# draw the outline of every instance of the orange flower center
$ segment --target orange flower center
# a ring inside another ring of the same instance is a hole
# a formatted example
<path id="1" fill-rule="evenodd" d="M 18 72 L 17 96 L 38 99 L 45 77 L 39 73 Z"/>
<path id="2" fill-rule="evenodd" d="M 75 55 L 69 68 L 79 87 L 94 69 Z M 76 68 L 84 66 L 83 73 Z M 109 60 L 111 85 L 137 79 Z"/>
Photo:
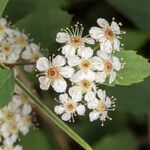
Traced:
<path id="1" fill-rule="evenodd" d="M 91 68 L 91 64 L 90 60 L 83 60 L 81 63 L 81 69 L 86 70 L 90 69 Z"/>
<path id="2" fill-rule="evenodd" d="M 82 90 L 85 92 L 89 91 L 91 88 L 91 82 L 87 80 L 82 80 L 81 82 L 80 80 L 80 85 Z"/>
<path id="3" fill-rule="evenodd" d="M 106 73 L 110 73 L 112 71 L 113 67 L 112 63 L 107 61 L 108 62 L 105 62 L 104 66 L 104 70 Z"/>
<path id="4" fill-rule="evenodd" d="M 102 113 L 102 112 L 106 111 L 106 105 L 104 101 L 105 100 L 100 100 L 98 106 L 98 111 Z"/>
<path id="5" fill-rule="evenodd" d="M 4 44 L 2 47 L 2 51 L 6 54 L 4 55 L 9 55 L 11 51 L 11 48 L 9 44 Z"/>
<path id="6" fill-rule="evenodd" d="M 71 100 L 68 100 L 65 104 L 65 106 L 66 110 L 70 112 L 74 112 L 77 106 L 76 103 Z"/>
<path id="7" fill-rule="evenodd" d="M 105 35 L 107 39 L 112 40 L 114 38 L 114 34 L 112 30 L 110 29 L 106 29 L 105 31 Z"/>
<path id="8" fill-rule="evenodd" d="M 79 48 L 79 47 L 84 45 L 84 43 L 81 37 L 77 36 L 72 36 L 70 40 L 70 43 L 77 48 Z"/>
<path id="9" fill-rule="evenodd" d="M 23 36 L 19 36 L 21 37 L 18 37 L 16 41 L 18 45 L 21 45 L 19 46 L 24 47 L 26 43 L 26 41 L 24 37 Z"/>
<path id="10" fill-rule="evenodd" d="M 58 68 L 54 67 L 53 67 L 49 69 L 48 68 L 47 74 L 49 78 L 53 80 L 57 79 L 59 75 L 59 71 Z"/>

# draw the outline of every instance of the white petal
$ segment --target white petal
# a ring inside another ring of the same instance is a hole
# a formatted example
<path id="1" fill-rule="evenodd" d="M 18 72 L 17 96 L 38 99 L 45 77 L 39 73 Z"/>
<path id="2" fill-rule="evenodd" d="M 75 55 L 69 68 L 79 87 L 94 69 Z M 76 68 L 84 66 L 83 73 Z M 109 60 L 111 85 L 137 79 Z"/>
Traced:
<path id="1" fill-rule="evenodd" d="M 74 73 L 74 69 L 70 66 L 64 66 L 66 67 L 62 67 L 60 71 L 60 73 L 63 77 L 67 78 L 71 78 Z"/>
<path id="2" fill-rule="evenodd" d="M 73 45 L 68 44 L 64 46 L 63 46 L 62 50 L 62 54 L 63 54 L 67 57 L 69 57 L 75 55 L 75 51 L 76 51 L 75 47 L 71 46 Z"/>
<path id="3" fill-rule="evenodd" d="M 22 113 L 23 115 L 27 115 L 31 113 L 32 109 L 31 105 L 27 104 L 25 104 L 22 109 Z"/>
<path id="4" fill-rule="evenodd" d="M 28 49 L 24 51 L 23 51 L 21 55 L 22 58 L 26 60 L 27 60 L 31 59 L 32 55 L 30 50 Z"/>
<path id="5" fill-rule="evenodd" d="M 76 110 L 79 116 L 80 115 L 84 115 L 85 111 L 85 106 L 83 105 L 79 105 L 76 109 Z"/>
<path id="6" fill-rule="evenodd" d="M 61 116 L 62 120 L 67 121 L 69 121 L 71 118 L 71 114 L 69 113 L 65 113 Z"/>
<path id="7" fill-rule="evenodd" d="M 69 41 L 70 38 L 68 33 L 63 32 L 59 32 L 56 37 L 56 41 L 59 43 L 63 43 Z"/>
<path id="8" fill-rule="evenodd" d="M 80 70 L 75 73 L 73 75 L 70 79 L 70 81 L 75 83 L 79 82 L 84 79 L 85 79 L 85 73 Z"/>
<path id="9" fill-rule="evenodd" d="M 36 68 L 40 71 L 44 71 L 48 69 L 49 65 L 49 61 L 46 57 L 42 57 L 38 59 L 36 63 Z"/>
<path id="10" fill-rule="evenodd" d="M 92 57 L 93 53 L 93 50 L 89 47 L 85 47 L 83 48 L 78 50 L 78 54 L 83 58 L 87 59 Z"/>
<path id="11" fill-rule="evenodd" d="M 34 71 L 35 67 L 35 65 L 25 65 L 24 68 L 25 71 L 30 72 L 30 73 Z"/>
<path id="12" fill-rule="evenodd" d="M 61 103 L 65 103 L 68 99 L 68 95 L 66 94 L 60 94 L 59 99 Z"/>
<path id="13" fill-rule="evenodd" d="M 104 83 L 106 79 L 107 75 L 105 72 L 98 72 L 97 74 L 96 72 L 96 77 L 95 81 L 98 83 Z"/>
<path id="14" fill-rule="evenodd" d="M 84 100 L 88 102 L 91 101 L 95 100 L 96 96 L 95 98 L 95 93 L 91 91 L 90 91 L 86 93 L 84 97 Z"/>
<path id="15" fill-rule="evenodd" d="M 96 99 L 92 101 L 90 101 L 87 103 L 87 107 L 90 109 L 96 109 L 98 105 L 98 100 Z"/>
<path id="16" fill-rule="evenodd" d="M 111 26 L 112 30 L 117 34 L 120 34 L 120 28 L 116 22 L 114 21 L 112 21 Z"/>
<path id="17" fill-rule="evenodd" d="M 68 57 L 68 63 L 69 65 L 75 67 L 73 66 L 77 66 L 80 62 L 80 58 L 77 56 L 76 55 Z"/>
<path id="18" fill-rule="evenodd" d="M 98 18 L 100 19 L 97 19 L 97 23 L 100 27 L 105 28 L 109 27 L 109 25 L 108 21 L 102 18 Z"/>
<path id="19" fill-rule="evenodd" d="M 102 51 L 103 51 L 109 54 L 110 53 L 111 53 L 113 49 L 112 44 L 112 42 L 108 40 L 106 41 L 101 43 L 100 47 Z"/>
<path id="20" fill-rule="evenodd" d="M 107 60 L 108 58 L 108 54 L 100 50 L 98 51 L 97 52 L 98 57 L 99 57 L 103 60 Z"/>
<path id="21" fill-rule="evenodd" d="M 96 73 L 90 70 L 89 70 L 85 72 L 83 78 L 84 76 L 84 79 L 91 81 L 91 82 L 95 80 L 96 78 Z"/>
<path id="22" fill-rule="evenodd" d="M 92 27 L 89 31 L 89 35 L 93 38 L 97 40 L 98 40 L 104 37 L 104 33 L 100 28 L 96 27 Z"/>
<path id="23" fill-rule="evenodd" d="M 109 83 L 110 84 L 115 80 L 116 76 L 116 72 L 114 71 L 110 74 Z"/>
<path id="24" fill-rule="evenodd" d="M 102 121 L 105 121 L 107 116 L 107 111 L 103 112 L 100 116 L 100 120 Z"/>
<path id="25" fill-rule="evenodd" d="M 97 70 L 102 71 L 104 67 L 104 65 L 102 59 L 96 56 L 95 56 L 91 58 L 92 62 L 92 63 L 94 70 Z"/>
<path id="26" fill-rule="evenodd" d="M 94 112 L 90 112 L 89 117 L 91 122 L 98 119 L 99 117 L 99 112 L 93 111 Z"/>
<path id="27" fill-rule="evenodd" d="M 55 91 L 59 93 L 61 93 L 65 91 L 67 87 L 67 84 L 65 80 L 63 79 L 58 79 L 60 80 L 55 80 L 53 85 L 52 85 Z"/>
<path id="28" fill-rule="evenodd" d="M 117 39 L 114 40 L 114 45 L 113 46 L 114 50 L 119 51 L 120 51 L 120 41 Z"/>
<path id="29" fill-rule="evenodd" d="M 65 111 L 64 107 L 60 106 L 55 106 L 54 109 L 55 113 L 59 115 L 63 113 Z"/>
<path id="30" fill-rule="evenodd" d="M 105 89 L 104 91 L 100 89 L 97 91 L 97 93 L 98 97 L 102 100 L 105 100 L 106 94 Z"/>
<path id="31" fill-rule="evenodd" d="M 69 94 L 71 97 L 73 101 L 78 102 L 82 100 L 82 93 L 79 87 L 75 86 L 71 87 L 69 90 Z"/>
<path id="32" fill-rule="evenodd" d="M 109 97 L 106 97 L 106 102 L 105 103 L 107 108 L 109 108 L 110 107 L 112 103 Z"/>
<path id="33" fill-rule="evenodd" d="M 113 66 L 115 70 L 119 71 L 121 68 L 121 64 L 118 58 L 114 56 L 113 59 Z"/>
<path id="34" fill-rule="evenodd" d="M 89 44 L 93 44 L 91 45 L 95 44 L 95 42 L 92 38 L 88 38 L 84 37 L 83 39 L 85 43 Z"/>
<path id="35" fill-rule="evenodd" d="M 65 57 L 61 56 L 62 55 L 57 55 L 52 61 L 52 65 L 57 67 L 58 66 L 64 66 L 66 62 L 66 61 Z"/>
<path id="36" fill-rule="evenodd" d="M 39 77 L 40 87 L 42 90 L 48 90 L 50 86 L 51 80 L 48 78 L 44 76 L 40 76 L 42 77 Z"/>

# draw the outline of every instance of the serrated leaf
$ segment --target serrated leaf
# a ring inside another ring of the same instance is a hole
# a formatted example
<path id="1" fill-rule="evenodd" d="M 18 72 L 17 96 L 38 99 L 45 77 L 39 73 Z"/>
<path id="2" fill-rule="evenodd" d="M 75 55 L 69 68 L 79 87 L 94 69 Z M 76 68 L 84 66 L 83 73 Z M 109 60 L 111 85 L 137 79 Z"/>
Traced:
<path id="1" fill-rule="evenodd" d="M 126 112 L 134 114 L 146 114 L 150 112 L 150 78 L 148 78 L 144 80 L 146 81 L 140 83 L 129 86 L 123 86 L 109 87 L 105 87 L 106 90 L 108 95 L 112 95 L 117 98 L 116 105 L 116 110 L 120 112 Z"/>
<path id="2" fill-rule="evenodd" d="M 6 105 L 7 105 L 10 100 L 13 93 L 14 85 L 14 76 L 12 71 L 3 69 L 0 69 L 0 108 L 2 108 Z"/>
<path id="3" fill-rule="evenodd" d="M 4 11 L 6 6 L 8 5 L 6 4 L 10 1 L 8 0 L 0 0 L 0 17 L 2 17 Z"/>
<path id="4" fill-rule="evenodd" d="M 24 150 L 43 150 L 41 149 L 46 150 L 50 150 L 51 148 L 51 147 L 48 140 L 47 135 L 41 130 L 39 131 L 35 130 L 31 130 L 27 135 L 23 136 L 22 135 L 21 141 L 21 145 L 22 145 Z"/>
<path id="5" fill-rule="evenodd" d="M 109 149 L 114 150 L 127 150 L 125 149 L 132 150 L 137 150 L 138 147 L 137 142 L 135 138 L 131 132 L 127 131 L 123 131 L 123 132 L 118 133 L 114 135 L 109 135 L 105 137 L 96 144 L 94 146 L 94 150 L 111 150 Z"/>
<path id="6" fill-rule="evenodd" d="M 134 83 L 138 83 L 144 80 L 144 78 L 148 77 L 149 75 L 150 77 L 150 63 L 143 57 L 139 55 L 134 51 L 129 50 L 129 51 L 122 50 L 122 51 L 117 53 L 116 56 L 119 58 L 123 58 L 123 62 L 127 64 L 124 65 L 124 68 L 116 73 L 118 74 L 117 78 L 116 78 L 119 83 L 115 83 L 115 82 L 112 84 L 126 85 L 130 85 Z M 122 76 L 122 80 L 121 78 Z"/>
<path id="7" fill-rule="evenodd" d="M 143 1 L 139 0 L 106 0 L 120 12 L 124 15 L 128 17 L 135 25 L 144 31 L 148 32 L 148 34 L 150 30 L 149 26 L 150 28 L 150 11 L 149 7 L 150 5 L 150 1 L 148 0 L 141 0 Z"/>
<path id="8" fill-rule="evenodd" d="M 56 44 L 55 40 L 57 32 L 59 32 L 61 28 L 68 27 L 70 23 L 71 19 L 71 15 L 70 15 L 66 12 L 59 9 L 51 9 L 49 10 L 34 14 L 31 14 L 27 16 L 18 22 L 17 22 L 16 26 L 22 29 L 25 29 L 26 31 L 26 32 L 30 33 L 32 38 L 34 38 L 36 42 L 40 42 L 44 48 L 50 48 L 51 52 L 52 50 L 52 49 L 56 48 Z"/>
<path id="9" fill-rule="evenodd" d="M 123 49 L 127 49 L 125 50 L 131 49 L 136 50 L 140 50 L 140 48 L 143 48 L 141 47 L 145 45 L 149 38 L 148 35 L 144 33 L 137 30 L 127 29 L 123 30 L 126 31 L 126 34 L 124 35 L 122 40 L 121 41 L 124 45 Z"/>

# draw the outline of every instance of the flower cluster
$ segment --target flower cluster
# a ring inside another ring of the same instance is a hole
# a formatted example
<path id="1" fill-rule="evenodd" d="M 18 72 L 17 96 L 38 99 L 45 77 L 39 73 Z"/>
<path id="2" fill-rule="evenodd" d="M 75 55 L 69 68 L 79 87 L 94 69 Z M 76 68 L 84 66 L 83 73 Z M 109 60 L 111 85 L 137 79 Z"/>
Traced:
<path id="1" fill-rule="evenodd" d="M 89 31 L 89 35 L 83 36 L 83 28 L 82 24 L 77 23 L 74 28 L 72 25 L 71 28 L 62 29 L 62 31 L 57 34 L 56 39 L 57 42 L 64 45 L 58 50 L 63 54 L 55 56 L 49 58 L 43 57 L 39 58 L 36 63 L 36 68 L 40 73 L 38 74 L 40 85 L 41 90 L 48 90 L 51 86 L 57 93 L 61 93 L 58 100 L 56 99 L 59 103 L 59 105 L 55 106 L 54 110 L 56 114 L 61 115 L 62 120 L 67 121 L 74 121 L 74 116 L 79 115 L 84 115 L 87 108 L 91 110 L 89 114 L 90 122 L 98 119 L 103 123 L 107 118 L 111 120 L 111 119 L 108 115 L 108 110 L 114 110 L 115 105 L 114 98 L 109 98 L 104 90 L 99 89 L 99 85 L 103 84 L 106 82 L 112 83 L 116 81 L 117 72 L 123 68 L 123 66 L 119 59 L 115 56 L 115 52 L 120 50 L 120 36 L 123 32 L 120 31 L 119 25 L 113 20 L 110 26 L 106 19 L 99 18 L 97 21 L 99 27 L 92 27 Z"/>
<path id="2" fill-rule="evenodd" d="M 29 102 L 29 98 L 20 88 L 16 86 L 14 92 L 14 94 L 12 98 L 12 101 L 9 102 L 8 106 L 7 106 L 2 109 L 0 109 L 0 143 L 2 143 L 2 146 L 0 146 L 0 150 L 7 150 L 11 149 L 16 150 L 22 150 L 22 147 L 18 145 L 15 145 L 19 138 L 20 133 L 24 135 L 26 135 L 29 131 L 30 126 L 31 128 L 32 122 L 31 123 L 32 115 L 32 108 Z"/>
<path id="3" fill-rule="evenodd" d="M 31 62 L 35 62 L 41 55 L 39 49 L 40 51 L 40 49 L 39 45 L 36 44 L 31 41 L 33 40 L 29 40 L 28 36 L 25 33 L 21 32 L 17 29 L 12 28 L 8 22 L 4 18 L 0 18 L 0 62 L 5 63 L 15 63 L 21 58 L 27 61 Z M 24 67 L 24 69 L 27 71 L 32 72 L 34 68 L 34 65 L 29 65 Z"/>

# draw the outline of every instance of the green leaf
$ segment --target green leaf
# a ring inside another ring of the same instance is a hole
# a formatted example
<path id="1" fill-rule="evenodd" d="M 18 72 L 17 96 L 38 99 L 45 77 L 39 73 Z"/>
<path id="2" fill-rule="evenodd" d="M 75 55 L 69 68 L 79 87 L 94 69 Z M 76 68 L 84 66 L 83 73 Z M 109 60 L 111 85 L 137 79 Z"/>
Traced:
<path id="1" fill-rule="evenodd" d="M 150 63 L 143 57 L 139 55 L 137 55 L 135 51 L 130 51 L 132 50 L 127 51 L 121 50 L 123 51 L 119 52 L 116 54 L 118 58 L 123 58 L 123 62 L 125 62 L 126 63 L 123 69 L 119 71 L 118 71 L 117 75 L 118 74 L 117 78 L 116 78 L 119 83 L 116 83 L 116 84 L 125 85 L 129 85 L 135 83 L 137 83 L 143 81 L 146 77 L 150 76 Z M 123 79 L 120 78 L 122 77 Z M 115 81 L 114 83 L 115 85 Z"/>
<path id="2" fill-rule="evenodd" d="M 107 95 L 112 95 L 117 98 L 116 105 L 116 110 L 120 112 L 129 112 L 133 114 L 142 114 L 142 115 L 146 114 L 150 112 L 150 92 L 149 94 L 150 86 L 150 78 L 146 78 L 144 82 L 137 84 L 136 84 L 129 86 L 123 86 L 109 87 L 105 87 L 106 91 L 107 91 Z"/>
<path id="3" fill-rule="evenodd" d="M 25 29 L 26 31 L 26 32 L 30 33 L 32 38 L 34 38 L 36 42 L 40 42 L 41 43 L 43 47 L 50 48 L 56 48 L 56 44 L 55 40 L 57 32 L 59 32 L 61 28 L 68 27 L 70 23 L 71 19 L 71 15 L 70 15 L 64 11 L 63 11 L 59 9 L 49 9 L 51 10 L 40 12 L 41 13 L 31 14 L 29 15 L 24 18 L 18 22 L 17 22 L 16 26 L 22 29 Z"/>
<path id="4" fill-rule="evenodd" d="M 150 11 L 149 7 L 150 5 L 150 1 L 148 0 L 141 0 L 143 1 L 139 0 L 106 0 L 120 12 L 124 15 L 128 17 L 135 25 L 144 31 L 145 31 L 149 33 L 150 29 Z"/>
<path id="5" fill-rule="evenodd" d="M 105 137 L 96 144 L 94 146 L 94 150 L 128 150 L 126 149 L 131 150 L 137 150 L 138 147 L 137 142 L 135 138 L 131 132 L 127 131 L 124 131 L 113 135 L 109 135 Z"/>
<path id="6" fill-rule="evenodd" d="M 8 0 L 0 0 L 0 17 L 2 17 L 4 11 L 6 6 L 8 5 L 6 4 L 10 1 Z"/>
<path id="7" fill-rule="evenodd" d="M 47 135 L 41 130 L 39 131 L 35 130 L 31 130 L 27 135 L 23 136 L 22 135 L 21 141 L 21 145 L 22 145 L 24 150 L 42 150 L 40 149 L 46 150 L 50 150 L 51 148 L 50 144 L 49 143 Z"/>
<path id="8" fill-rule="evenodd" d="M 123 30 L 126 31 L 126 34 L 124 35 L 122 40 L 121 41 L 124 45 L 123 49 L 129 50 L 127 49 L 140 50 L 142 47 L 143 46 L 145 45 L 149 38 L 148 35 L 144 33 L 137 30 L 127 29 Z"/>
<path id="9" fill-rule="evenodd" d="M 32 13 L 38 12 L 42 12 L 46 10 L 52 10 L 56 8 L 63 7 L 61 6 L 65 6 L 69 3 L 68 2 L 67 0 L 20 0 L 22 1 L 18 0 L 11 0 L 7 6 L 6 10 L 5 11 L 5 15 L 8 15 L 9 19 L 10 20 L 14 22 L 15 22 Z"/>
<path id="10" fill-rule="evenodd" d="M 12 71 L 4 69 L 0 69 L 0 108 L 2 108 L 6 105 L 7 105 L 10 100 L 13 93 L 14 85 L 14 76 Z"/>

